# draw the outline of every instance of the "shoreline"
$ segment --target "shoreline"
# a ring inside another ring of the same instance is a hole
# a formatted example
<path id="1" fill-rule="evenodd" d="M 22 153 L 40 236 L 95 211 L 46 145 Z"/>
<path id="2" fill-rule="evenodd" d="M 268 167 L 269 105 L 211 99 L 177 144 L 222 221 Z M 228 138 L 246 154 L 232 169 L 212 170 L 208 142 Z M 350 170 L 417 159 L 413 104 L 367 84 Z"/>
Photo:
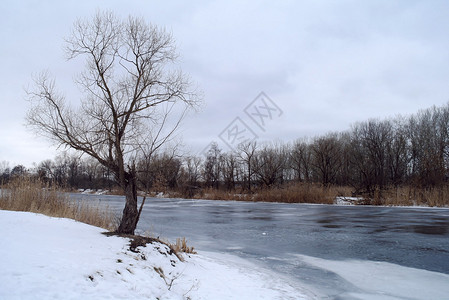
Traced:
<path id="1" fill-rule="evenodd" d="M 0 237 L 5 244 L 0 249 L 0 258 L 1 262 L 0 279 L 6 288 L 0 289 L 0 298 L 18 298 L 22 299 L 51 298 L 79 299 L 83 297 L 101 299 L 105 298 L 128 299 L 158 298 L 163 299 L 231 299 L 235 298 L 282 299 L 311 299 L 311 293 L 281 275 L 239 258 L 228 255 L 210 253 L 190 254 L 182 253 L 184 261 L 171 254 L 167 246 L 156 242 L 137 247 L 134 251 L 129 248 L 130 238 L 103 235 L 104 229 L 68 219 L 50 217 L 35 213 L 6 211 L 0 209 Z"/>
<path id="2" fill-rule="evenodd" d="M 214 201 L 237 202 L 258 203 L 289 204 L 317 205 L 341 206 L 362 207 L 386 207 L 409 208 L 417 208 L 440 209 L 449 209 L 449 206 L 440 206 L 418 205 L 388 205 L 360 204 L 351 202 L 343 203 L 339 203 L 338 199 L 335 199 L 333 204 L 327 203 L 317 203 L 295 202 L 288 202 L 266 201 L 251 201 L 244 199 L 219 199 L 197 198 L 184 198 L 172 196 L 163 194 L 163 196 L 154 195 L 141 195 L 137 196 L 140 198 L 144 197 L 158 199 L 176 199 L 188 201 Z M 65 193 L 74 194 L 84 195 L 101 196 L 125 196 L 119 193 L 106 193 L 71 191 Z M 352 197 L 336 197 L 339 198 L 354 198 Z"/>

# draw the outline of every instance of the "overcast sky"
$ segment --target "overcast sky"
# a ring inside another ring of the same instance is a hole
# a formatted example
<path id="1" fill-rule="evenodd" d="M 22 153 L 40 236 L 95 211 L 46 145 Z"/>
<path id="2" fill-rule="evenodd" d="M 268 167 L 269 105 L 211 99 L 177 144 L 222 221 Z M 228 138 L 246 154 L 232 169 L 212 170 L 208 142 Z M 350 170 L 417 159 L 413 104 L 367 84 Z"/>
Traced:
<path id="1" fill-rule="evenodd" d="M 73 78 L 83 67 L 66 62 L 63 50 L 64 38 L 68 36 L 73 22 L 80 17 L 90 17 L 99 9 L 111 10 L 119 16 L 135 15 L 171 31 L 176 41 L 180 55 L 179 65 L 196 83 L 204 94 L 204 105 L 198 113 L 191 114 L 183 126 L 182 137 L 186 150 L 193 152 L 199 152 L 212 141 L 216 141 L 226 150 L 227 129 L 244 128 L 260 141 L 271 140 L 292 141 L 298 138 L 349 129 L 351 124 L 371 118 L 384 118 L 410 114 L 433 105 L 445 105 L 449 99 L 449 1 L 379 1 L 163 1 L 98 1 L 89 0 L 67 1 L 29 1 L 1 0 L 0 5 L 0 149 L 0 161 L 9 161 L 11 167 L 20 163 L 28 167 L 45 159 L 53 159 L 56 153 L 55 146 L 42 138 L 35 135 L 24 126 L 24 117 L 29 106 L 24 89 L 31 83 L 32 75 L 48 69 L 55 76 L 60 91 L 74 95 Z M 251 118 L 251 111 L 258 108 L 260 113 L 271 118 Z M 263 91 L 267 97 L 255 99 Z"/>

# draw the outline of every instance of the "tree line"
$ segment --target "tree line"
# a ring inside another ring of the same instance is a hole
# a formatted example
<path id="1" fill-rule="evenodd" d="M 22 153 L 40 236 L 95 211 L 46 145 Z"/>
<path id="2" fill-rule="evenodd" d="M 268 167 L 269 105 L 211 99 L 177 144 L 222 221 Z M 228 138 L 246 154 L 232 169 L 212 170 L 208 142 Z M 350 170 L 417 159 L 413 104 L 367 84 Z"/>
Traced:
<path id="1" fill-rule="evenodd" d="M 17 177 L 21 177 L 25 176 L 37 178 L 44 183 L 53 186 L 70 189 L 114 189 L 116 185 L 110 171 L 96 161 L 90 158 L 82 158 L 76 155 L 63 152 L 52 160 L 48 159 L 43 161 L 29 169 L 20 164 L 13 167 L 10 167 L 8 162 L 4 161 L 0 163 L 0 182 L 5 184 Z"/>
<path id="2" fill-rule="evenodd" d="M 339 185 L 352 187 L 354 194 L 372 195 L 377 191 L 381 191 L 392 187 L 409 186 L 425 189 L 444 186 L 448 183 L 449 167 L 449 104 L 442 107 L 433 107 L 419 112 L 409 117 L 398 117 L 384 120 L 374 119 L 354 124 L 348 131 L 330 133 L 312 138 L 304 138 L 291 143 L 251 143 L 241 144 L 233 151 L 223 152 L 216 144 L 212 144 L 206 155 L 202 157 L 187 157 L 180 165 L 180 175 L 184 173 L 184 182 L 191 186 L 204 186 L 232 190 L 238 189 L 250 192 L 254 189 L 278 187 L 291 182 L 317 183 L 324 186 Z"/>
<path id="3" fill-rule="evenodd" d="M 372 195 L 376 192 L 389 188 L 407 185 L 426 189 L 446 185 L 448 181 L 449 167 L 449 104 L 442 107 L 433 107 L 419 112 L 411 116 L 382 120 L 374 119 L 354 124 L 348 131 L 330 133 L 312 138 L 303 138 L 291 143 L 261 143 L 253 142 L 243 143 L 232 151 L 223 151 L 216 143 L 212 143 L 205 155 L 180 157 L 174 152 L 160 151 L 147 158 L 142 158 L 136 162 L 136 172 L 141 189 L 147 191 L 182 191 L 184 196 L 191 196 L 203 188 L 209 188 L 252 193 L 256 189 L 278 187 L 287 183 L 298 182 L 320 184 L 324 186 L 336 185 L 351 186 L 355 194 Z M 33 173 L 48 182 L 71 188 L 110 189 L 114 187 L 113 174 L 96 160 L 65 153 L 52 160 L 46 160 L 36 166 Z M 11 170 L 3 168 L 1 176 L 3 180 L 26 171 L 23 166 L 16 166 Z"/>

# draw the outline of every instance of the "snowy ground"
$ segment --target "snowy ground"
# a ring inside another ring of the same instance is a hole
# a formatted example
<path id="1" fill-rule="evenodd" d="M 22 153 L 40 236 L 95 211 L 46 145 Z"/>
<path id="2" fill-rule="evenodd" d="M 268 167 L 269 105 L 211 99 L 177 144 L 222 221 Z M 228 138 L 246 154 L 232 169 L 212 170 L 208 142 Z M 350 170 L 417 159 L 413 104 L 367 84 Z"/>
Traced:
<path id="1" fill-rule="evenodd" d="M 54 218 L 36 214 L 21 212 L 0 211 L 0 299 L 307 299 L 314 298 L 312 294 L 291 280 L 238 258 L 231 256 L 202 252 L 198 255 L 184 256 L 185 262 L 180 261 L 175 255 L 171 255 L 167 246 L 157 243 L 137 248 L 137 253 L 129 250 L 130 239 L 113 236 L 109 237 L 102 234 L 103 229 L 66 219 Z"/>

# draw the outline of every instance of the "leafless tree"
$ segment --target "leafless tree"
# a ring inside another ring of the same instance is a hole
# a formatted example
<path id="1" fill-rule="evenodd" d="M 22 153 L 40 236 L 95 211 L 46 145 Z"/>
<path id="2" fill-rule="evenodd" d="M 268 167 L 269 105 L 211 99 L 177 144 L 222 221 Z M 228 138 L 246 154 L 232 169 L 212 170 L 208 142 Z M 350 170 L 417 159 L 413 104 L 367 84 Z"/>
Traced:
<path id="1" fill-rule="evenodd" d="M 67 152 L 64 151 L 56 156 L 52 165 L 53 171 L 53 179 L 55 184 L 61 187 L 67 185 L 68 173 L 68 161 L 69 161 Z"/>
<path id="2" fill-rule="evenodd" d="M 252 178 L 254 175 L 254 161 L 257 150 L 257 145 L 256 141 L 252 141 L 254 142 L 250 142 L 242 143 L 238 145 L 239 157 L 241 161 L 244 165 L 246 170 L 246 175 L 245 177 L 248 191 L 251 192 L 252 182 Z"/>
<path id="3" fill-rule="evenodd" d="M 382 189 L 386 183 L 387 165 L 387 153 L 391 140 L 392 126 L 390 121 L 386 121 L 370 120 L 370 121 L 363 123 L 361 129 L 364 143 L 370 160 L 376 186 Z"/>
<path id="4" fill-rule="evenodd" d="M 335 183 L 336 177 L 340 169 L 342 163 L 341 154 L 342 148 L 338 138 L 338 134 L 333 133 L 320 137 L 316 138 L 311 146 L 312 156 L 312 164 L 316 170 L 319 178 L 322 184 L 327 185 Z"/>
<path id="5" fill-rule="evenodd" d="M 53 164 L 52 160 L 48 159 L 39 163 L 36 168 L 40 179 L 44 181 L 52 182 L 54 177 L 53 170 Z"/>
<path id="6" fill-rule="evenodd" d="M 168 187 L 172 188 L 176 187 L 178 183 L 178 179 L 181 167 L 181 160 L 173 154 L 176 153 L 167 151 L 166 152 L 153 154 L 150 161 L 144 161 L 146 160 L 139 161 L 138 166 L 139 173 L 138 176 L 139 180 L 146 189 L 148 191 L 157 184 L 158 186 L 156 187 L 164 189 Z"/>
<path id="7" fill-rule="evenodd" d="M 266 187 L 270 187 L 277 183 L 283 183 L 284 170 L 286 166 L 287 158 L 287 152 L 285 146 L 279 145 L 273 144 L 275 145 L 266 145 L 260 150 L 256 152 L 254 163 L 254 171 L 257 176 L 258 180 Z"/>
<path id="8" fill-rule="evenodd" d="M 438 108 L 434 107 L 420 112 L 410 118 L 408 126 L 408 133 L 410 137 L 411 145 L 411 161 L 413 176 L 416 182 L 425 187 L 433 186 L 441 184 L 447 180 L 449 145 L 448 137 L 449 117 L 449 106 L 442 108 Z"/>
<path id="9" fill-rule="evenodd" d="M 406 125 L 404 120 L 398 117 L 393 123 L 393 130 L 391 136 L 391 140 L 389 144 L 388 151 L 388 168 L 389 176 L 388 181 L 395 186 L 397 186 L 405 182 L 407 174 L 410 159 L 410 155 L 409 146 L 406 129 Z"/>
<path id="10" fill-rule="evenodd" d="M 396 131 L 392 121 L 389 120 L 381 121 L 373 119 L 366 122 L 362 122 L 354 125 L 351 134 L 350 150 L 351 152 L 350 159 L 356 174 L 358 174 L 358 178 L 354 178 L 353 182 L 357 189 L 373 194 L 376 189 L 382 190 L 391 183 L 391 171 L 399 172 L 399 165 L 400 161 L 396 160 L 401 158 L 405 141 L 401 139 L 399 131 Z"/>
<path id="11" fill-rule="evenodd" d="M 311 153 L 310 146 L 306 140 L 298 140 L 292 145 L 290 152 L 290 160 L 289 158 L 291 168 L 295 171 L 295 176 L 297 180 L 301 182 L 304 181 L 309 182 L 311 179 Z"/>
<path id="12" fill-rule="evenodd" d="M 351 184 L 356 188 L 356 192 L 372 192 L 374 188 L 375 184 L 374 177 L 374 170 L 372 166 L 372 162 L 369 155 L 364 138 L 364 134 L 361 123 L 354 125 L 351 131 L 350 152 L 350 162 L 354 173 L 352 177 Z"/>
<path id="13" fill-rule="evenodd" d="M 206 155 L 203 168 L 203 178 L 207 186 L 212 187 L 218 188 L 220 183 L 222 172 L 222 165 L 220 161 L 221 155 L 221 149 L 219 148 L 217 143 L 213 142 L 210 147 Z"/>
<path id="14" fill-rule="evenodd" d="M 34 104 L 27 117 L 28 124 L 42 134 L 52 139 L 60 145 L 77 150 L 94 158 L 113 173 L 118 184 L 127 198 L 121 221 L 116 232 L 133 234 L 138 221 L 137 197 L 136 162 L 139 158 L 148 156 L 172 139 L 187 109 L 196 104 L 198 97 L 192 90 L 190 82 L 184 73 L 172 67 L 177 57 L 172 35 L 164 30 L 147 23 L 142 19 L 131 17 L 122 21 L 109 12 L 98 12 L 91 20 L 78 20 L 74 25 L 71 36 L 66 40 L 68 59 L 84 58 L 86 63 L 85 71 L 79 76 L 77 82 L 84 94 L 79 107 L 73 108 L 56 89 L 55 82 L 45 73 L 35 78 L 35 87 L 29 94 Z"/>
<path id="15" fill-rule="evenodd" d="M 341 185 L 349 185 L 353 176 L 353 169 L 351 163 L 351 135 L 349 131 L 345 131 L 338 134 L 338 140 L 341 148 L 340 163 L 340 167 L 336 179 L 336 184 Z"/>
<path id="16" fill-rule="evenodd" d="M 187 184 L 192 187 L 196 187 L 198 185 L 201 175 L 201 167 L 202 161 L 200 157 L 194 156 L 190 156 L 185 159 L 185 171 L 187 179 Z"/>
<path id="17" fill-rule="evenodd" d="M 238 162 L 235 153 L 231 152 L 230 153 L 226 153 L 222 155 L 221 156 L 221 161 L 222 165 L 221 167 L 223 179 L 225 185 L 228 190 L 231 190 L 235 189 L 236 182 L 238 179 Z"/>

